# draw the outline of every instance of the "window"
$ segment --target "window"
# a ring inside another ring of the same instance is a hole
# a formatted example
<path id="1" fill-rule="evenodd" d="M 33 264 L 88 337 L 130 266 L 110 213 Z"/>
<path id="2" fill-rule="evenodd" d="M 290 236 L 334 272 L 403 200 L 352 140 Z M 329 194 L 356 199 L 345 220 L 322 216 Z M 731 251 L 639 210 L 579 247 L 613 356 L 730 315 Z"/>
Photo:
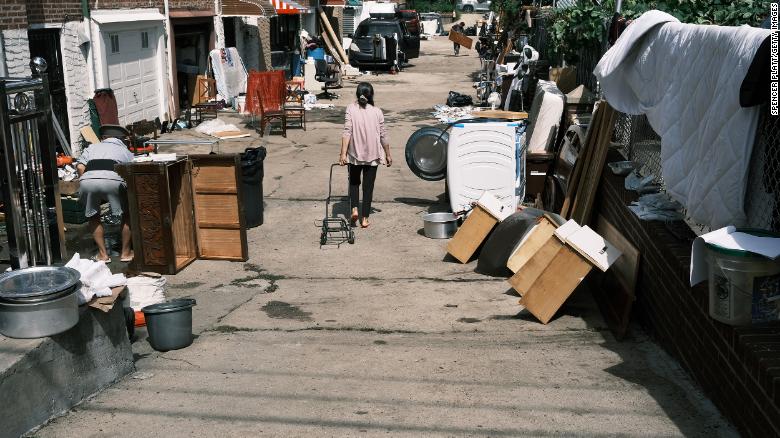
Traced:
<path id="1" fill-rule="evenodd" d="M 110 39 L 111 53 L 119 53 L 119 35 L 117 34 L 110 34 Z"/>
<path id="2" fill-rule="evenodd" d="M 143 31 L 142 33 L 141 31 L 141 48 L 144 49 L 148 49 L 149 47 L 149 36 L 147 31 Z"/>

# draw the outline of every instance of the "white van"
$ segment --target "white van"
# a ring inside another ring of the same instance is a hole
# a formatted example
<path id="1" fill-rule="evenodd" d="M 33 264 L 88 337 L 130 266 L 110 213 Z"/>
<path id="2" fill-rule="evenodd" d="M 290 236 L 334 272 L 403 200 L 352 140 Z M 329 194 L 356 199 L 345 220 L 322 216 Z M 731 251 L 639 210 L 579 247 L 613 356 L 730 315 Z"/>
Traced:
<path id="1" fill-rule="evenodd" d="M 491 0 L 456 0 L 456 8 L 461 11 L 465 13 L 470 13 L 478 11 L 490 11 L 491 5 Z"/>

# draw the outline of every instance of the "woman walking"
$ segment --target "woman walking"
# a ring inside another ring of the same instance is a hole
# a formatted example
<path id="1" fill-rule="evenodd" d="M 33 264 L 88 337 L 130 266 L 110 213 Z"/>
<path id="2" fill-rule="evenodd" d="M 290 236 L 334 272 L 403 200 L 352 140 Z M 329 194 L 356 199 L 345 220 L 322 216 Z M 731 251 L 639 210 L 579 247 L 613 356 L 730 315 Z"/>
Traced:
<path id="1" fill-rule="evenodd" d="M 351 208 L 351 221 L 354 226 L 360 215 L 361 221 L 361 227 L 366 228 L 370 225 L 368 218 L 370 214 L 374 184 L 379 164 L 386 164 L 389 168 L 392 164 L 383 113 L 378 107 L 374 106 L 374 90 L 370 83 L 363 82 L 358 85 L 356 92 L 357 101 L 347 106 L 339 160 L 339 165 L 349 165 L 349 193 Z M 359 216 L 359 188 L 361 184 L 362 173 L 363 201 Z"/>

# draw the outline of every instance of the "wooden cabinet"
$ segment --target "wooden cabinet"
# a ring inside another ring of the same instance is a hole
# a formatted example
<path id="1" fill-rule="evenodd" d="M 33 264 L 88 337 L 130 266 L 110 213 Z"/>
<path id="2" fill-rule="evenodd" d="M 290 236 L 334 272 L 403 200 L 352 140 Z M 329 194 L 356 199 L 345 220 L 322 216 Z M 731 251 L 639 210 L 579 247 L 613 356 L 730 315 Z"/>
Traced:
<path id="1" fill-rule="evenodd" d="M 175 274 L 197 258 L 242 261 L 248 260 L 248 253 L 241 193 L 239 156 L 232 154 L 216 155 L 196 155 L 167 162 L 128 163 L 116 166 L 116 171 L 127 181 L 129 212 L 133 246 L 135 254 L 132 268 L 139 271 L 149 271 L 167 274 Z"/>

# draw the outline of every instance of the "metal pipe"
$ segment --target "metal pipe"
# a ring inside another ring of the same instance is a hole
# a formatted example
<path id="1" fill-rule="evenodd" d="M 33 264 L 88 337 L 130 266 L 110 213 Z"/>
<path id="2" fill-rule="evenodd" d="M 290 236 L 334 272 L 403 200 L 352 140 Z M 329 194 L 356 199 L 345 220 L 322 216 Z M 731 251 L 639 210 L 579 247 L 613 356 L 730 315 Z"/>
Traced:
<path id="1" fill-rule="evenodd" d="M 620 13 L 622 12 L 622 0 L 616 0 L 616 7 L 615 12 Z"/>
<path id="2" fill-rule="evenodd" d="M 17 164 L 16 168 L 17 176 L 19 183 L 19 194 L 21 203 L 20 218 L 20 223 L 23 228 L 24 236 L 18 236 L 25 239 L 25 245 L 27 252 L 25 255 L 28 261 L 26 267 L 36 264 L 37 259 L 35 255 L 35 250 L 36 246 L 33 241 L 32 226 L 30 222 L 30 210 L 28 190 L 28 183 L 26 175 L 27 164 L 24 149 L 20 144 L 23 142 L 24 134 L 19 123 L 15 123 L 12 127 L 13 137 L 12 141 Z"/>
<path id="3" fill-rule="evenodd" d="M 42 234 L 43 221 L 39 209 L 39 190 L 37 182 L 37 164 L 34 151 L 35 147 L 33 143 L 31 121 L 27 120 L 19 124 L 24 135 L 22 144 L 21 145 L 24 151 L 26 160 L 29 203 L 30 208 L 28 222 L 31 224 L 33 245 L 31 247 L 31 252 L 34 256 L 34 264 L 41 260 L 42 249 L 45 244 Z"/>
<path id="4" fill-rule="evenodd" d="M 44 172 L 43 160 L 41 154 L 41 145 L 38 128 L 38 120 L 29 120 L 28 127 L 31 133 L 30 144 L 30 155 L 34 163 L 34 171 L 37 188 L 35 195 L 37 198 L 36 206 L 39 217 L 39 241 L 40 257 L 44 260 L 46 265 L 52 264 L 52 250 L 49 229 L 49 219 L 48 208 L 46 200 L 46 186 Z"/>

